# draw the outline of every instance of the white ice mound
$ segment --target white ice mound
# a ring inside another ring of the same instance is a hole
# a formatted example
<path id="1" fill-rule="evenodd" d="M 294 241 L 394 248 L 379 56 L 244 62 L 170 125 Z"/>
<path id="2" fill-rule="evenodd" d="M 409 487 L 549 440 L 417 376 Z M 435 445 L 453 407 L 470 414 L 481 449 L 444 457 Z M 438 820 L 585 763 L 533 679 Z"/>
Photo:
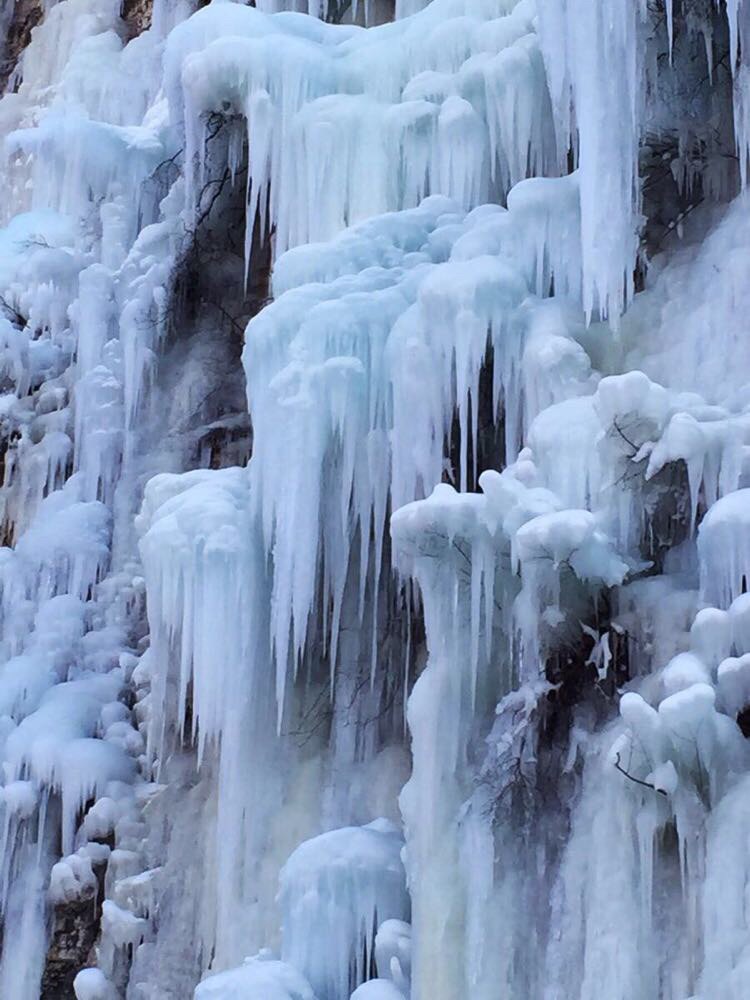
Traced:
<path id="1" fill-rule="evenodd" d="M 375 947 L 376 968 L 380 977 L 390 979 L 405 994 L 409 994 L 411 974 L 412 930 L 410 924 L 396 919 L 382 921 L 376 936 Z"/>
<path id="2" fill-rule="evenodd" d="M 363 984 L 355 990 L 351 997 L 351 1000 L 405 1000 L 404 994 L 396 987 L 392 981 L 381 979 L 373 979 Z"/>
<path id="3" fill-rule="evenodd" d="M 399 830 L 387 820 L 379 819 L 363 827 L 351 827 L 335 830 L 305 842 L 292 854 L 281 872 L 282 936 L 282 958 L 306 974 L 320 1000 L 336 1000 L 348 997 L 351 989 L 366 978 L 373 952 L 375 933 L 379 920 L 408 919 L 409 900 L 401 857 L 403 839 Z"/>
<path id="4" fill-rule="evenodd" d="M 268 958 L 262 954 L 254 958 L 246 959 L 242 966 L 211 976 L 198 985 L 194 994 L 194 1000 L 317 1000 L 309 984 L 299 972 L 286 963 Z"/>
<path id="5" fill-rule="evenodd" d="M 73 985 L 76 1000 L 114 1000 L 116 993 L 114 988 L 110 982 L 100 970 L 96 968 L 82 969 L 76 976 Z"/>
<path id="6" fill-rule="evenodd" d="M 701 573 L 701 593 L 705 600 L 724 608 L 748 589 L 748 581 L 750 577 L 750 489 L 741 489 L 721 498 L 710 509 L 701 523 L 698 539 Z"/>
<path id="7" fill-rule="evenodd" d="M 628 567 L 614 550 L 611 540 L 598 528 L 595 516 L 588 510 L 566 510 L 542 514 L 528 521 L 517 530 L 515 537 L 515 557 L 521 563 L 547 559 L 556 567 L 563 563 L 567 563 L 581 580 L 600 580 L 608 586 L 613 586 L 622 582 L 628 571 Z"/>

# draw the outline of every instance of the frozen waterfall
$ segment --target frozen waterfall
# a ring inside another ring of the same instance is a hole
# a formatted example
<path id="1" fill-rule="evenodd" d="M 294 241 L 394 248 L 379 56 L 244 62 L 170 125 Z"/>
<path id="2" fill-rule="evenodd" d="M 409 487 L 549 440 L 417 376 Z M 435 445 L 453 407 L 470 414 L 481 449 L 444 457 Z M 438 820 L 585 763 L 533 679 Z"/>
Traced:
<path id="1" fill-rule="evenodd" d="M 750 0 L 24 0 L 12 0 L 0 19 L 0 1000 L 748 1000 L 750 975 L 750 197 Z"/>

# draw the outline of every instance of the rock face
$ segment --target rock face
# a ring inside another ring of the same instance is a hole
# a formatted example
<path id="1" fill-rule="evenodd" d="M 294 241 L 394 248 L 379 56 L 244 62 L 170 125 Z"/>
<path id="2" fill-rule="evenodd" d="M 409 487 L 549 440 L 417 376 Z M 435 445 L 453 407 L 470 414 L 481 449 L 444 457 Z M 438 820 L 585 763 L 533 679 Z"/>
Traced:
<path id="1" fill-rule="evenodd" d="M 23 51 L 30 41 L 32 29 L 41 22 L 44 14 L 44 6 L 41 0 L 16 0 L 15 4 L 9 3 L 11 12 L 4 43 L 0 51 L 0 90 L 5 89 Z M 0 20 L 0 27 L 4 26 Z"/>
<path id="2" fill-rule="evenodd" d="M 89 898 L 61 904 L 55 908 L 52 934 L 41 985 L 40 1000 L 75 1000 L 73 981 L 80 969 L 91 963 L 93 947 L 99 932 L 101 913 L 101 899 L 99 893 Z"/>
<path id="3" fill-rule="evenodd" d="M 129 39 L 136 37 L 149 28 L 152 18 L 153 0 L 123 0 L 121 11 L 121 17 L 127 27 Z"/>

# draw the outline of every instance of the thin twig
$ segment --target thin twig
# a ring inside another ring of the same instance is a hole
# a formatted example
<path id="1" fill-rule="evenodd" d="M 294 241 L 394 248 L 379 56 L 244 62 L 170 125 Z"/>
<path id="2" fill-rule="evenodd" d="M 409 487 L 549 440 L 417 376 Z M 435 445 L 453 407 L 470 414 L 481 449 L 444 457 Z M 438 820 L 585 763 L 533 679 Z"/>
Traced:
<path id="1" fill-rule="evenodd" d="M 663 789 L 658 788 L 653 784 L 643 780 L 639 779 L 625 770 L 620 764 L 620 754 L 617 753 L 614 765 L 616 769 L 628 779 L 637 784 L 652 790 L 667 797 L 668 793 Z"/>

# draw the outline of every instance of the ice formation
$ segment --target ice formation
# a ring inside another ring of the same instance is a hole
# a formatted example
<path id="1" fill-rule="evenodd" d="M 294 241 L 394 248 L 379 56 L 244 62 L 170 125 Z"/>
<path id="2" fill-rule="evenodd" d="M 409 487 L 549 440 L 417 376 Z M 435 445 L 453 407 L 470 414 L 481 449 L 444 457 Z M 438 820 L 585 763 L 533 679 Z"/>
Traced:
<path id="1" fill-rule="evenodd" d="M 365 979 L 377 945 L 378 921 L 390 922 L 409 916 L 409 903 L 401 855 L 403 841 L 397 828 L 386 820 L 379 819 L 362 827 L 333 830 L 300 845 L 285 864 L 280 877 L 280 892 L 282 908 L 282 957 L 305 974 L 318 996 L 337 996 L 347 991 L 352 971 L 359 982 Z"/>
<path id="2" fill-rule="evenodd" d="M 23 3 L 2 13 L 0 313 L 0 996 L 20 1000 L 246 1000 L 744 1000 L 750 961 L 748 798 L 750 763 L 750 366 L 746 349 L 749 275 L 750 9 L 743 0 L 275 0 L 231 2 L 66 0 L 34 9 L 28 38 Z"/>

